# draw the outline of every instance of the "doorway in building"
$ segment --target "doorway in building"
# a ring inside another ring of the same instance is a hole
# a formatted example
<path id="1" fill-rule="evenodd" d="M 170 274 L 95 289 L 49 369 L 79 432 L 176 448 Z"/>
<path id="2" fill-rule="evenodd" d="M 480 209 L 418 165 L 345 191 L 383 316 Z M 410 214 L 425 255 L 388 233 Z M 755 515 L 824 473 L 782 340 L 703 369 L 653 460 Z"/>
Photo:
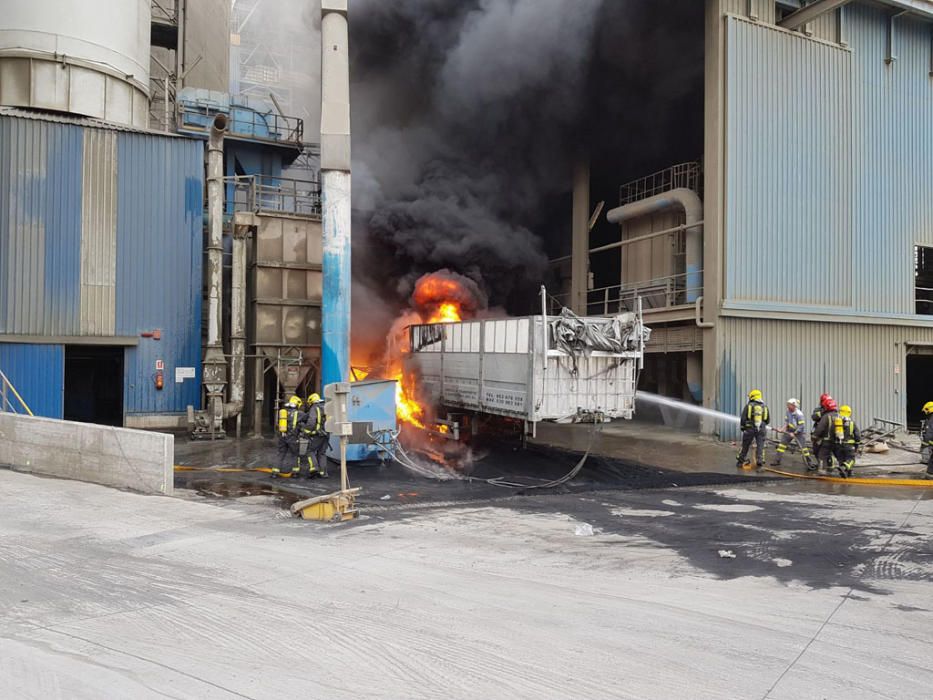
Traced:
<path id="1" fill-rule="evenodd" d="M 925 346 L 908 346 L 906 362 L 906 406 L 908 430 L 919 430 L 920 423 L 923 418 L 921 410 L 923 405 L 929 401 L 933 401 L 933 347 Z"/>
<path id="2" fill-rule="evenodd" d="M 78 346 L 65 347 L 64 400 L 64 419 L 69 420 L 107 425 L 123 426 L 123 416 L 124 347 L 108 346 Z"/>

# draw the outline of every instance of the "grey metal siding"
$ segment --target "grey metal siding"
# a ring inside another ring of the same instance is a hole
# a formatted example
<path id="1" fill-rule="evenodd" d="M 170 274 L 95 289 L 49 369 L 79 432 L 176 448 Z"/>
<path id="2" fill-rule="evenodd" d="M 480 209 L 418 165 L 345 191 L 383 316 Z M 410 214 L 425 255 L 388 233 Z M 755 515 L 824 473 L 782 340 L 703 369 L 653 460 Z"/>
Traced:
<path id="1" fill-rule="evenodd" d="M 851 132 L 848 119 L 851 101 L 851 54 L 847 50 L 768 26 L 728 17 L 727 22 L 726 270 L 725 298 L 768 303 L 846 306 L 851 305 Z"/>
<path id="2" fill-rule="evenodd" d="M 933 245 L 933 80 L 931 76 L 931 25 L 906 17 L 894 19 L 894 63 L 885 64 L 887 15 L 881 8 L 856 4 L 847 9 L 846 26 L 855 61 L 854 105 L 853 116 L 857 141 L 854 148 L 856 172 L 854 201 L 858 242 L 853 251 L 859 275 L 855 290 L 855 307 L 866 312 L 914 313 L 913 274 L 913 246 L 918 243 Z"/>
<path id="3" fill-rule="evenodd" d="M 116 286 L 117 291 L 116 328 L 118 334 L 132 336 L 159 329 L 162 339 L 141 338 L 138 346 L 125 349 L 125 413 L 175 413 L 185 411 L 187 405 L 200 406 L 201 290 L 203 144 L 194 140 L 168 139 L 136 134 L 120 134 L 118 141 L 118 188 Z M 165 362 L 164 389 L 158 391 L 153 384 L 156 360 Z M 195 367 L 195 377 L 175 383 L 176 367 Z"/>
<path id="4" fill-rule="evenodd" d="M 823 391 L 828 391 L 837 399 L 852 406 L 857 420 L 868 423 L 875 417 L 905 422 L 906 418 L 906 345 L 933 344 L 933 328 L 756 319 L 722 318 L 720 322 L 723 336 L 719 382 L 719 409 L 731 413 L 738 411 L 750 389 L 761 389 L 773 410 L 778 413 L 788 397 L 801 399 L 805 412 L 812 409 Z"/>
<path id="5" fill-rule="evenodd" d="M 81 221 L 82 229 L 80 257 L 80 334 L 85 335 L 113 335 L 115 326 L 116 204 L 116 132 L 99 130 L 86 130 L 83 153 L 83 179 Z"/>
<path id="6" fill-rule="evenodd" d="M 64 369 L 64 349 L 63 345 L 4 343 L 0 342 L 0 369 L 8 378 L 34 415 L 61 419 L 63 415 Z M 19 403 L 12 395 L 8 394 L 8 398 L 13 404 L 16 412 L 22 412 Z"/>
<path id="7" fill-rule="evenodd" d="M 885 63 L 887 14 L 879 8 L 855 2 L 845 9 L 847 49 L 732 17 L 727 21 L 725 304 L 789 311 L 827 307 L 833 312 L 898 315 L 914 323 L 923 318 L 914 316 L 912 254 L 915 243 L 933 245 L 933 85 L 930 79 L 931 41 L 929 25 L 906 16 L 895 19 L 895 62 Z"/>

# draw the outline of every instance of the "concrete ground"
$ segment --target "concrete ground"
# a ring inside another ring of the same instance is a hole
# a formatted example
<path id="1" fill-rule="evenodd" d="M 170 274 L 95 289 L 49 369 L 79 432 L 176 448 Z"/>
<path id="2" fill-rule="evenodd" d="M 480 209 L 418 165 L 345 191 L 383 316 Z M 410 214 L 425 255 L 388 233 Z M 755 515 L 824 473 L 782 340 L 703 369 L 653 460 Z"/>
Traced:
<path id="1" fill-rule="evenodd" d="M 753 481 L 722 486 L 600 489 L 542 495 L 508 493 L 497 500 L 409 501 L 393 493 L 366 504 L 360 521 L 326 526 L 289 518 L 279 492 L 230 498 L 140 496 L 97 486 L 0 471 L 0 698 L 194 697 L 465 698 L 927 698 L 933 685 L 933 492 L 786 481 Z"/>

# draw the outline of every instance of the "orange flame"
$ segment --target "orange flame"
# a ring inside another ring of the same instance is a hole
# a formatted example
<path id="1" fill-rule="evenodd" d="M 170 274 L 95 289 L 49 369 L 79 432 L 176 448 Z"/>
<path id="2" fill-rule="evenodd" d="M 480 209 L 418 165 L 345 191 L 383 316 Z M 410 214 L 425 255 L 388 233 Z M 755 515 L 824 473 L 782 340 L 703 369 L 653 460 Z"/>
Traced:
<path id="1" fill-rule="evenodd" d="M 408 423 L 418 428 L 424 429 L 425 426 L 422 420 L 424 413 L 423 407 L 414 399 L 408 396 L 402 382 L 401 374 L 397 379 L 396 390 L 396 408 L 397 418 L 401 421 Z"/>
<path id="2" fill-rule="evenodd" d="M 427 411 L 417 398 L 413 378 L 403 376 L 401 361 L 406 343 L 408 325 L 422 323 L 454 323 L 472 317 L 480 310 L 486 308 L 486 297 L 472 280 L 445 270 L 421 276 L 410 299 L 411 307 L 396 319 L 390 331 L 381 371 L 373 372 L 372 376 L 381 375 L 386 378 L 396 380 L 396 409 L 399 422 L 408 424 L 424 430 Z M 353 381 L 358 381 L 366 377 L 369 368 L 354 365 Z"/>
<path id="3" fill-rule="evenodd" d="M 445 323 L 458 322 L 462 320 L 459 304 L 452 302 L 442 302 L 430 316 L 427 321 L 429 323 Z"/>

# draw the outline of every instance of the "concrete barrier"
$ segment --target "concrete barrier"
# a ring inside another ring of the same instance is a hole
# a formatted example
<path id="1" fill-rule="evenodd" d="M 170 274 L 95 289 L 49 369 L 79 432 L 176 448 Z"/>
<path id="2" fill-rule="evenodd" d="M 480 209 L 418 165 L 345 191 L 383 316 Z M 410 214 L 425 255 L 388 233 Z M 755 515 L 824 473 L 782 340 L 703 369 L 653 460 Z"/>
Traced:
<path id="1" fill-rule="evenodd" d="M 0 413 L 0 465 L 21 471 L 89 482 L 147 493 L 173 494 L 174 435 L 5 413 Z"/>

